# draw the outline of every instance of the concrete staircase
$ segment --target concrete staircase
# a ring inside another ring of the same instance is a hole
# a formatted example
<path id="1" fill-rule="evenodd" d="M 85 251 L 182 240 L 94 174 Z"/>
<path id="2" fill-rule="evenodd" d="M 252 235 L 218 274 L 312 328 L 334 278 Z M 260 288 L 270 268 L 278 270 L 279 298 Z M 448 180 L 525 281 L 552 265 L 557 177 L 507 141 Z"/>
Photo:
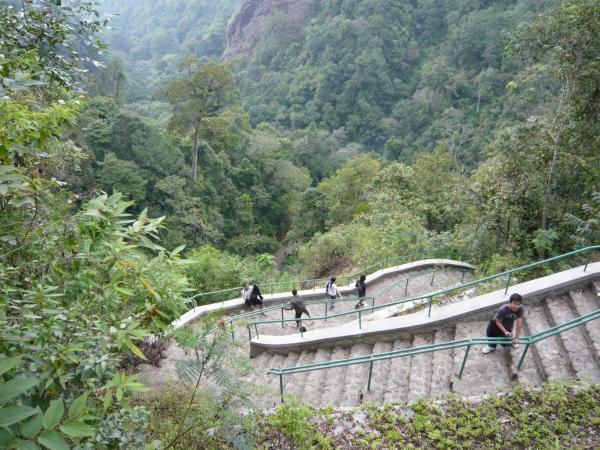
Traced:
<path id="1" fill-rule="evenodd" d="M 461 380 L 457 376 L 464 354 L 464 348 L 374 362 L 371 390 L 367 393 L 368 364 L 360 364 L 284 376 L 285 395 L 295 395 L 303 401 L 318 406 L 356 406 L 363 402 L 376 402 L 412 401 L 420 397 L 437 398 L 449 392 L 464 396 L 490 394 L 505 389 L 515 382 L 512 377 L 524 346 L 515 349 L 499 347 L 494 353 L 484 355 L 479 347 L 472 347 Z M 248 375 L 248 382 L 273 387 L 273 393 L 260 399 L 264 407 L 271 407 L 279 403 L 278 378 L 265 373 L 270 367 L 288 367 L 425 345 L 473 337 L 484 337 L 490 313 L 463 317 L 453 325 L 396 337 L 392 340 L 378 341 L 373 344 L 358 343 L 314 350 L 294 351 L 286 354 L 266 352 L 251 360 L 254 370 Z M 593 382 L 600 382 L 600 323 L 592 322 L 532 345 L 518 376 L 518 383 L 535 386 L 547 381 L 561 380 L 568 381 L 576 379 Z M 600 282 L 594 282 L 584 287 L 524 303 L 526 308 L 523 335 L 529 335 L 576 318 L 600 307 Z"/>
<path id="2" fill-rule="evenodd" d="M 392 300 L 421 295 L 436 290 L 447 288 L 462 281 L 466 282 L 472 280 L 472 273 L 447 266 L 436 269 L 432 284 L 432 273 L 417 274 L 424 272 L 424 267 L 391 274 L 378 278 L 368 284 L 367 295 L 374 295 L 385 288 L 411 275 L 407 290 L 404 282 L 398 285 L 376 300 L 375 305 L 380 305 Z M 140 370 L 144 382 L 151 387 L 159 389 L 173 382 L 177 382 L 176 361 L 190 357 L 175 343 L 171 343 L 166 352 L 167 357 L 161 363 L 160 369 L 149 365 L 141 365 Z M 260 383 L 266 376 L 268 368 L 276 366 L 288 366 L 313 362 L 315 355 L 303 352 L 294 360 L 295 355 L 291 352 L 289 359 L 273 358 L 267 362 L 263 356 L 251 360 L 253 365 L 261 373 L 254 378 Z M 295 326 L 295 322 L 287 322 L 283 328 L 280 323 L 260 325 L 259 333 L 279 336 L 299 333 Z M 357 320 L 357 315 L 353 314 L 321 321 L 307 322 L 303 324 L 311 330 L 336 326 Z M 248 333 L 245 327 L 237 323 L 234 330 L 236 342 L 243 344 L 238 350 L 240 358 L 247 358 L 250 352 L 248 341 Z M 281 309 L 266 312 L 264 316 L 259 314 L 247 319 L 248 322 L 256 321 L 281 319 Z M 355 301 L 337 301 L 335 313 L 354 310 Z M 306 305 L 313 316 L 322 316 L 324 312 L 324 305 Z M 250 310 L 243 308 L 230 311 L 231 317 Z M 284 318 L 294 319 L 294 311 L 284 311 Z M 286 303 L 288 300 L 268 303 L 267 307 Z M 194 327 L 194 321 L 187 326 Z M 272 383 L 272 379 L 267 380 Z"/>

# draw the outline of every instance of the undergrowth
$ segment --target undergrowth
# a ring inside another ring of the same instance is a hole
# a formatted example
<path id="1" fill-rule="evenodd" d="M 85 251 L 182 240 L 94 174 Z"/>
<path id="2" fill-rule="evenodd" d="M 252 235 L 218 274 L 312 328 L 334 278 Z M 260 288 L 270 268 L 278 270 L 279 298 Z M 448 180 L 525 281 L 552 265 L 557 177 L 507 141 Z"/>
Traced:
<path id="1" fill-rule="evenodd" d="M 261 416 L 256 429 L 258 448 L 267 449 L 415 449 L 420 448 L 457 449 L 500 449 L 561 448 L 580 449 L 597 448 L 600 437 L 600 386 L 581 387 L 558 384 L 546 385 L 540 390 L 528 391 L 520 387 L 507 395 L 485 399 L 475 403 L 454 397 L 437 405 L 421 400 L 409 406 L 402 403 L 381 406 L 365 405 L 355 411 L 337 412 L 330 410 L 315 410 L 308 406 L 296 403 L 284 404 L 272 416 Z"/>

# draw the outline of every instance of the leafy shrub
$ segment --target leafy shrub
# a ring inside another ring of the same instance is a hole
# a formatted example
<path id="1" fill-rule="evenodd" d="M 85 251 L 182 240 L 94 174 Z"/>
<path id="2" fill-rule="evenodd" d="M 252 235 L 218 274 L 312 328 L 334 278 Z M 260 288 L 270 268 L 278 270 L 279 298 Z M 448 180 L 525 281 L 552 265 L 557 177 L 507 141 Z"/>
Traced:
<path id="1" fill-rule="evenodd" d="M 169 345 L 168 341 L 155 338 L 148 338 L 138 343 L 138 347 L 145 357 L 145 360 L 132 353 L 125 354 L 121 359 L 119 366 L 119 370 L 123 370 L 127 373 L 133 373 L 137 371 L 140 365 L 146 363 L 160 368 L 160 362 L 166 357 L 165 353 Z"/>
<path id="2" fill-rule="evenodd" d="M 310 419 L 313 414 L 313 411 L 310 406 L 292 401 L 279 406 L 274 414 L 269 419 L 270 424 L 287 436 L 291 438 L 301 450 L 305 450 L 317 448 L 320 449 L 331 449 L 329 440 L 316 430 L 315 426 L 311 423 Z"/>
<path id="3" fill-rule="evenodd" d="M 11 267 L 3 273 L 3 283 L 0 289 L 0 390 L 7 393 L 0 398 L 0 446 L 9 448 L 39 444 L 52 449 L 110 441 L 112 446 L 137 448 L 144 432 L 145 415 L 128 407 L 131 394 L 145 389 L 135 375 L 130 377 L 119 371 L 119 362 L 125 353 L 145 357 L 135 343 L 152 334 L 159 334 L 181 313 L 187 282 L 180 272 L 177 251 L 168 252 L 153 242 L 162 219 L 148 219 L 145 211 L 133 220 L 124 212 L 132 203 L 123 201 L 120 195 L 101 195 L 88 202 L 77 215 L 32 230 L 27 246 L 34 258 L 13 258 Z M 128 424 L 121 429 L 118 436 L 108 433 L 115 423 Z M 32 195 L 29 191 L 22 191 L 23 196 Z"/>

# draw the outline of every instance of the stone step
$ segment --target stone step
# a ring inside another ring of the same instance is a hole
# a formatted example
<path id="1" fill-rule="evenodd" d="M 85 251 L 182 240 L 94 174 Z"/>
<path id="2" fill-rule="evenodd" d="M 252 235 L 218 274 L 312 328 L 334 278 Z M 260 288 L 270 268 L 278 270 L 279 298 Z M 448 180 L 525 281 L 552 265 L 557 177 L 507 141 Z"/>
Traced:
<path id="1" fill-rule="evenodd" d="M 335 404 L 339 406 L 343 406 L 348 407 L 357 406 L 361 403 L 365 393 L 367 392 L 368 370 L 369 364 L 356 364 L 346 367 L 346 373 L 343 394 Z M 359 343 L 352 345 L 349 356 L 353 357 L 373 354 L 373 345 Z"/>
<path id="2" fill-rule="evenodd" d="M 325 370 L 325 382 L 323 388 L 323 393 L 319 403 L 322 405 L 335 405 L 341 397 L 345 385 L 346 373 L 349 369 L 348 365 Z M 333 349 L 330 360 L 346 359 L 351 356 L 349 348 L 340 346 Z"/>
<path id="3" fill-rule="evenodd" d="M 591 356 L 594 352 L 590 346 L 583 327 L 577 327 L 561 333 L 560 337 L 573 367 L 578 378 L 584 380 L 595 380 L 600 379 L 600 367 L 598 367 L 596 360 Z M 578 317 L 571 305 L 571 297 L 567 295 L 549 297 L 546 301 L 548 311 L 554 325 L 558 325 L 575 319 Z"/>
<path id="4" fill-rule="evenodd" d="M 600 295 L 600 281 L 592 281 L 591 285 L 592 287 L 592 293 L 597 294 L 595 295 Z"/>
<path id="5" fill-rule="evenodd" d="M 574 290 L 569 292 L 574 307 L 578 315 L 581 316 L 588 314 L 600 308 L 599 299 L 597 295 L 592 290 L 593 288 Z M 597 363 L 600 361 L 600 328 L 598 320 L 586 323 L 583 328 L 588 335 L 594 350 L 593 355 Z"/>
<path id="6" fill-rule="evenodd" d="M 504 348 L 500 346 L 493 352 L 486 354 L 481 353 L 484 346 L 479 345 L 470 347 L 462 378 L 457 377 L 462 363 L 466 348 L 454 350 L 454 366 L 455 371 L 453 375 L 452 384 L 454 392 L 462 396 L 469 396 L 495 393 L 511 385 L 511 374 L 509 353 L 513 347 Z M 455 340 L 485 337 L 489 320 L 464 321 L 457 324 L 455 332 Z"/>
<path id="7" fill-rule="evenodd" d="M 384 402 L 389 403 L 402 401 L 406 401 L 408 397 L 409 385 L 409 378 L 411 363 L 411 357 L 392 358 L 389 362 L 389 373 L 385 387 L 384 396 Z M 412 344 L 412 340 L 407 338 L 396 339 L 393 344 L 393 350 L 404 349 L 409 348 Z"/>
<path id="8" fill-rule="evenodd" d="M 280 402 L 279 382 L 278 377 L 271 375 L 267 375 L 267 371 L 271 368 L 275 367 L 279 368 L 283 367 L 287 356 L 279 354 L 273 354 L 272 358 L 267 363 L 261 367 L 256 366 L 259 371 L 259 375 L 254 384 L 265 393 L 256 397 L 256 402 L 267 408 L 275 408 Z"/>
<path id="9" fill-rule="evenodd" d="M 247 379 L 248 383 L 253 384 L 257 383 L 259 384 L 263 384 L 264 378 L 266 375 L 266 371 L 270 368 L 270 364 L 274 354 L 269 352 L 263 352 L 256 357 L 250 360 L 252 368 L 251 372 L 247 375 Z"/>
<path id="10" fill-rule="evenodd" d="M 297 374 L 291 374 L 283 377 L 284 387 L 284 393 L 288 395 L 290 394 L 294 394 L 295 378 Z M 300 356 L 300 352 L 290 352 L 285 359 L 283 365 L 284 368 L 287 368 L 296 366 Z M 269 378 L 279 381 L 277 376 L 269 375 Z M 268 368 L 264 367 L 267 371 L 270 367 Z"/>
<path id="11" fill-rule="evenodd" d="M 522 356 L 526 348 L 524 345 L 519 345 L 519 347 L 510 351 L 511 367 L 512 373 L 514 377 L 514 381 L 518 381 L 520 384 L 531 387 L 536 386 L 540 386 L 544 380 L 543 375 L 540 371 L 541 364 L 531 345 L 528 350 L 520 370 L 516 370 Z M 527 318 L 523 319 L 523 328 L 521 331 L 521 336 L 529 336 L 531 333 L 528 326 Z M 527 312 L 524 314 L 527 316 Z"/>
<path id="12" fill-rule="evenodd" d="M 325 380 L 324 370 L 317 370 L 308 372 L 303 392 L 303 400 L 308 403 L 318 406 L 323 393 L 323 391 Z M 316 351 L 313 363 L 317 363 L 330 360 L 332 351 L 331 349 L 320 348 Z"/>
<path id="13" fill-rule="evenodd" d="M 432 363 L 433 353 L 430 352 L 417 355 L 411 356 L 411 368 L 409 376 L 409 385 L 408 400 L 412 401 L 422 397 L 429 397 L 431 387 L 432 369 Z M 431 332 L 425 334 L 418 334 L 414 336 L 412 347 L 419 347 L 433 344 L 434 336 Z"/>
<path id="14" fill-rule="evenodd" d="M 289 378 L 285 383 L 285 391 L 286 395 L 295 395 L 301 402 L 303 397 L 305 385 L 308 377 L 309 372 L 298 372 L 283 378 Z M 315 351 L 305 350 L 301 352 L 301 353 L 296 363 L 297 366 L 305 365 L 313 363 L 315 355 Z"/>
<path id="15" fill-rule="evenodd" d="M 451 391 L 452 377 L 454 369 L 454 350 L 437 351 L 432 354 L 432 367 L 430 397 L 435 398 L 439 397 Z M 455 332 L 454 327 L 448 327 L 436 331 L 433 339 L 435 344 L 453 341 Z"/>
<path id="16" fill-rule="evenodd" d="M 374 361 L 372 373 L 371 390 L 364 393 L 364 402 L 376 403 L 381 404 L 384 400 L 386 383 L 389 377 L 390 371 L 390 360 L 383 360 L 375 362 Z M 393 348 L 393 342 L 376 342 L 373 347 L 373 353 L 382 353 L 391 351 Z"/>
<path id="17" fill-rule="evenodd" d="M 568 380 L 574 379 L 573 369 L 569 360 L 567 352 L 559 336 L 553 336 L 542 341 L 532 345 L 529 351 L 534 350 L 541 365 L 541 370 L 545 381 Z M 543 331 L 554 326 L 546 311 L 545 302 L 526 306 L 525 317 L 530 333 L 535 334 Z"/>

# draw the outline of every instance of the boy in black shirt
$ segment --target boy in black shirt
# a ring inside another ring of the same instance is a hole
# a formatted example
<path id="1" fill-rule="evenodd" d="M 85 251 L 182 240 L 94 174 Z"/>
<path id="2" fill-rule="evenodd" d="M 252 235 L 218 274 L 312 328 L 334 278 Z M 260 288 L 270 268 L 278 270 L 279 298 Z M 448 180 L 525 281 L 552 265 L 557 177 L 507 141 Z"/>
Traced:
<path id="1" fill-rule="evenodd" d="M 359 279 L 356 283 L 355 285 L 357 292 L 357 296 L 359 300 L 355 306 L 355 310 L 364 306 L 364 298 L 366 295 L 366 277 L 365 275 L 361 275 Z"/>
<path id="2" fill-rule="evenodd" d="M 521 295 L 515 293 L 510 296 L 508 305 L 503 305 L 495 314 L 489 322 L 486 332 L 487 337 L 512 337 L 513 326 L 516 321 L 516 329 L 513 341 L 513 347 L 517 347 L 519 343 L 519 337 L 521 332 L 524 313 L 524 308 L 522 305 L 522 299 Z M 496 344 L 488 344 L 483 350 L 484 355 L 496 350 Z M 501 344 L 505 347 L 511 344 Z"/>

